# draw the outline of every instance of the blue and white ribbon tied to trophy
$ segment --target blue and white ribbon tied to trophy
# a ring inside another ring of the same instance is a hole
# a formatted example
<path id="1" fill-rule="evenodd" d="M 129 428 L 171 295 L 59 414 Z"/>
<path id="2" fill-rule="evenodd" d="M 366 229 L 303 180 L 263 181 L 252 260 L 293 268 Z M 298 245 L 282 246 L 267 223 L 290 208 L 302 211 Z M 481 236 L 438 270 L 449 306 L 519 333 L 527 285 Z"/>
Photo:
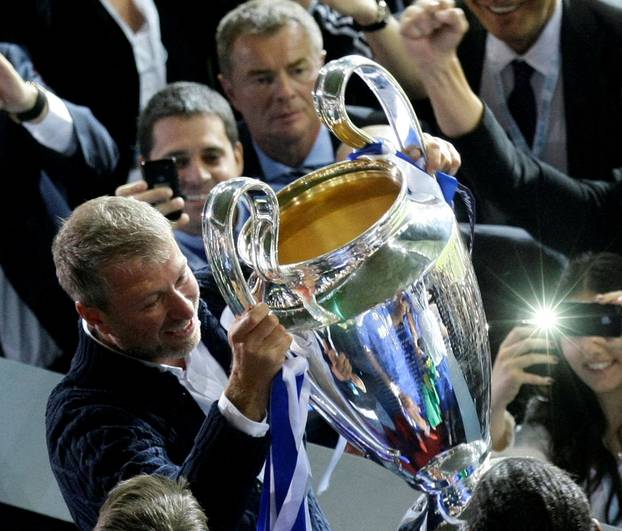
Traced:
<path id="1" fill-rule="evenodd" d="M 203 214 L 204 241 L 217 284 L 234 315 L 260 299 L 266 303 L 295 338 L 290 361 L 301 359 L 307 364 L 310 403 L 335 430 L 370 459 L 393 471 L 426 496 L 417 506 L 409 529 L 433 529 L 440 520 L 458 523 L 489 455 L 490 356 L 485 317 L 470 257 L 460 237 L 455 216 L 437 179 L 400 155 L 408 145 L 419 145 L 425 156 L 421 130 L 411 105 L 392 75 L 373 61 L 354 55 L 330 62 L 321 70 L 313 93 L 317 114 L 338 138 L 359 151 L 381 142 L 355 126 L 348 117 L 344 99 L 346 83 L 355 72 L 378 97 L 397 141 L 395 147 L 361 155 L 356 159 L 333 164 L 303 176 L 275 194 L 269 186 L 255 179 L 240 178 L 221 183 L 211 193 Z M 264 502 L 262 529 L 274 529 L 286 500 L 301 502 L 286 519 L 291 529 L 304 519 L 304 497 L 300 485 L 308 485 L 308 476 L 296 480 L 288 471 L 305 469 L 306 457 L 293 456 L 287 464 L 277 464 L 278 446 L 286 443 L 303 453 L 301 429 L 305 414 L 300 407 L 288 427 L 271 417 L 273 447 L 266 470 L 264 491 L 274 491 L 273 501 Z M 299 405 L 303 387 L 274 382 L 273 407 L 281 401 L 274 396 L 277 388 Z M 243 200 L 251 213 L 236 242 L 233 230 L 237 206 Z M 290 483 L 276 487 L 277 476 Z M 245 278 L 242 263 L 253 272 Z"/>

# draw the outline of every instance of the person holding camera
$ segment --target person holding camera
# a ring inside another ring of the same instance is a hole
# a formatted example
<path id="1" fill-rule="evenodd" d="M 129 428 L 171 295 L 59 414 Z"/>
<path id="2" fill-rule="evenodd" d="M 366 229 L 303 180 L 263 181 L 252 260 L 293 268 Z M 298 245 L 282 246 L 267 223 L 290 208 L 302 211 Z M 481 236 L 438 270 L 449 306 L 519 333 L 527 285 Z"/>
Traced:
<path id="1" fill-rule="evenodd" d="M 535 328 L 517 327 L 507 337 L 500 348 L 492 371 L 491 432 L 494 450 L 514 455 L 531 455 L 549 461 L 570 473 L 583 487 L 588 495 L 594 516 L 602 521 L 615 525 L 622 524 L 620 505 L 622 501 L 622 338 L 619 331 L 622 305 L 622 257 L 611 253 L 600 253 L 593 255 L 583 255 L 572 260 L 563 273 L 558 290 L 568 300 L 602 305 L 602 318 L 593 322 L 602 324 L 601 329 L 579 323 L 575 330 L 566 328 L 546 337 Z M 515 423 L 507 408 L 525 383 L 541 386 L 535 396 L 529 401 L 522 425 L 515 429 Z M 550 376 L 535 375 L 528 370 L 539 363 L 550 367 Z"/>

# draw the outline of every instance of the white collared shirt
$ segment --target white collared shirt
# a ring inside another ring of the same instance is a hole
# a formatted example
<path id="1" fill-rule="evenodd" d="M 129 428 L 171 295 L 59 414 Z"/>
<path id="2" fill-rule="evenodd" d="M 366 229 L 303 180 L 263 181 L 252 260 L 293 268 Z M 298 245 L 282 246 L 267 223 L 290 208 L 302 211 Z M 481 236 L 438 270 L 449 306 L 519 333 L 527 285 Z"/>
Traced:
<path id="1" fill-rule="evenodd" d="M 137 71 L 139 76 L 140 96 L 140 109 L 142 110 L 153 95 L 166 85 L 166 67 L 167 53 L 161 40 L 159 15 L 153 0 L 132 0 L 135 6 L 141 13 L 145 21 L 141 28 L 135 33 L 107 0 L 99 0 L 121 28 L 132 47 Z"/>
<path id="2" fill-rule="evenodd" d="M 197 346 L 186 358 L 186 368 L 154 363 L 131 357 L 134 360 L 162 371 L 172 373 L 190 394 L 203 412 L 207 415 L 213 403 L 218 400 L 218 407 L 222 415 L 237 429 L 248 435 L 255 437 L 262 437 L 267 433 L 269 426 L 266 421 L 256 422 L 249 419 L 242 414 L 224 394 L 228 379 L 225 372 L 203 343 L 199 342 Z M 123 356 L 130 357 L 125 354 L 101 342 L 90 330 L 87 324 L 83 319 L 83 328 L 90 338 L 109 350 Z"/>
<path id="3" fill-rule="evenodd" d="M 40 121 L 35 123 L 31 122 L 25 122 L 22 124 L 30 133 L 37 142 L 46 147 L 66 156 L 72 155 L 77 150 L 77 141 L 75 133 L 73 120 L 69 111 L 63 100 L 50 91 L 39 85 L 39 87 L 45 94 L 47 99 L 48 111 L 45 117 Z"/>
<path id="4" fill-rule="evenodd" d="M 508 132 L 514 124 L 508 110 L 506 102 L 514 84 L 511 62 L 519 58 L 529 64 L 535 71 L 531 80 L 538 106 L 538 121 L 545 119 L 541 102 L 546 97 L 547 81 L 557 80 L 554 87 L 549 87 L 553 90 L 548 117 L 548 127 L 541 153 L 537 154 L 538 158 L 550 164 L 563 172 L 567 172 L 566 122 L 564 108 L 563 83 L 561 72 L 561 49 L 560 42 L 562 11 L 562 0 L 557 0 L 553 14 L 537 40 L 525 54 L 520 56 L 505 43 L 490 34 L 487 35 L 485 57 L 479 96 L 488 105 L 503 128 Z M 499 77 L 502 85 L 502 94 L 499 89 Z"/>

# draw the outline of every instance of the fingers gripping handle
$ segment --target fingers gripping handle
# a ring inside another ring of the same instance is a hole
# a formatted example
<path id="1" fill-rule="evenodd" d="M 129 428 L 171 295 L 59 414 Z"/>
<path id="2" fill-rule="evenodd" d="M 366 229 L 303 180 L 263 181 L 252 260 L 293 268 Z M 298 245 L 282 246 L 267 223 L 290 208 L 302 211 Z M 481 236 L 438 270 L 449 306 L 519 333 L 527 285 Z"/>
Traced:
<path id="1" fill-rule="evenodd" d="M 278 262 L 278 240 L 279 212 L 278 201 L 274 192 L 268 185 L 255 179 L 240 177 L 221 183 L 212 190 L 203 210 L 202 221 L 203 242 L 213 275 L 225 301 L 235 315 L 239 315 L 256 301 L 243 274 L 235 244 L 234 229 L 239 204 L 245 196 L 250 212 L 249 229 L 252 234 L 249 256 L 253 269 L 265 280 L 276 282 L 283 277 Z"/>

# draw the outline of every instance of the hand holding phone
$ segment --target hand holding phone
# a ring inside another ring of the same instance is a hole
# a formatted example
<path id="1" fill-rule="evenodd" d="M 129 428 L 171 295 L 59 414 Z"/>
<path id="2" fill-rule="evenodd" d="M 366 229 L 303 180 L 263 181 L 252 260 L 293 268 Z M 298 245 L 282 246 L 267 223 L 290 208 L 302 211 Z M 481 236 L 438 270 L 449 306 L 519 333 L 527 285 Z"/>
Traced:
<path id="1" fill-rule="evenodd" d="M 142 174 L 150 189 L 160 187 L 169 187 L 173 192 L 173 197 L 183 197 L 180 186 L 174 157 L 161 159 L 145 161 L 141 163 Z M 174 221 L 179 220 L 182 214 L 182 210 L 179 210 L 166 215 L 167 219 Z"/>

